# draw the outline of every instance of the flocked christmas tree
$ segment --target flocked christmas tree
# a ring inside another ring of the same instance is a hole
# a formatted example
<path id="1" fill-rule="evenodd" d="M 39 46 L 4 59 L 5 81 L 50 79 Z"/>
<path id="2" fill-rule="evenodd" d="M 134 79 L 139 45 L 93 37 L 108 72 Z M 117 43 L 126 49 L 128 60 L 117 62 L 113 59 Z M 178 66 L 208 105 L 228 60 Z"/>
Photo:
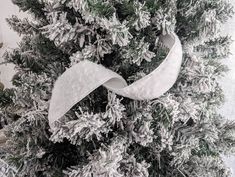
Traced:
<path id="1" fill-rule="evenodd" d="M 1 148 L 0 172 L 1 176 L 34 177 L 58 177 L 62 176 L 75 177 L 223 177 L 231 175 L 221 158 L 221 154 L 233 154 L 235 145 L 235 123 L 227 120 L 216 112 L 223 101 L 223 93 L 218 80 L 228 69 L 219 61 L 229 55 L 230 36 L 220 36 L 220 27 L 233 14 L 233 10 L 228 1 L 224 0 L 74 0 L 13 0 L 14 4 L 18 5 L 22 11 L 26 11 L 32 15 L 32 19 L 20 19 L 16 16 L 7 19 L 10 26 L 22 36 L 19 47 L 5 54 L 5 60 L 16 65 L 17 72 L 12 81 L 15 88 L 0 90 L 1 121 L 8 140 Z M 180 74 L 176 83 L 167 93 L 155 100 L 137 101 L 119 96 L 102 87 L 97 89 L 71 109 L 56 125 L 56 129 L 52 131 L 48 124 L 48 111 L 53 85 L 57 78 L 68 68 L 83 60 L 89 60 L 102 65 L 122 75 L 128 82 L 132 83 L 150 72 L 158 66 L 165 57 L 168 51 L 159 40 L 159 35 L 172 33 L 176 32 L 182 42 L 184 55 Z"/>

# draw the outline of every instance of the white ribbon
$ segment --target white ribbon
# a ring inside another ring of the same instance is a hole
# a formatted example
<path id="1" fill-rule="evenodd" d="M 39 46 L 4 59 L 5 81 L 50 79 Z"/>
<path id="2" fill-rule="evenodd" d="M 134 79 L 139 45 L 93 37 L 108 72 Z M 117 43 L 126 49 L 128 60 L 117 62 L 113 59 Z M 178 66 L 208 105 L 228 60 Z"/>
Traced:
<path id="1" fill-rule="evenodd" d="M 58 120 L 70 110 L 73 106 L 84 98 L 97 88 L 102 85 L 108 89 L 114 92 L 119 95 L 130 98 L 136 100 L 148 100 L 156 98 L 160 96 L 170 89 L 173 85 L 177 79 L 180 69 L 182 61 L 182 47 L 179 39 L 176 34 L 169 34 L 161 37 L 162 43 L 170 49 L 169 53 L 162 63 L 153 71 L 149 74 L 133 83 L 128 86 L 125 80 L 118 74 L 102 66 L 86 60 L 79 63 L 73 66 L 67 70 L 59 77 L 54 86 L 50 103 L 49 114 L 49 123 L 51 128 L 53 128 L 53 123 Z"/>

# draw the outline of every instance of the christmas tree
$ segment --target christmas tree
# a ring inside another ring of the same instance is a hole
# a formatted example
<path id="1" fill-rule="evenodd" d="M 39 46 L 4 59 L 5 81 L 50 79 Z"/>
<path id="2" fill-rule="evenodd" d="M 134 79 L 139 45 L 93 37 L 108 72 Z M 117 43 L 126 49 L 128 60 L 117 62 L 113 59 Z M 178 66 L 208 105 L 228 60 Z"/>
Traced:
<path id="1" fill-rule="evenodd" d="M 0 176 L 33 177 L 167 177 L 222 177 L 231 176 L 221 157 L 222 154 L 233 154 L 235 145 L 235 122 L 229 121 L 216 112 L 224 100 L 223 92 L 217 80 L 225 74 L 227 67 L 222 64 L 221 60 L 229 55 L 229 47 L 231 43 L 231 38 L 220 34 L 220 27 L 233 15 L 233 7 L 225 0 L 74 0 L 12 0 L 22 11 L 26 11 L 32 15 L 31 19 L 20 19 L 16 16 L 6 19 L 11 28 L 19 33 L 22 37 L 19 47 L 5 53 L 4 57 L 7 62 L 15 64 L 17 72 L 12 80 L 14 88 L 0 90 L 0 117 L 7 142 L 1 147 L 0 156 Z M 51 129 L 48 123 L 48 110 L 55 80 L 69 68 L 84 60 L 88 60 L 104 66 L 118 73 L 130 84 L 148 74 L 159 66 L 169 51 L 159 40 L 159 36 L 169 34 L 174 32 L 179 36 L 183 47 L 183 61 L 180 73 L 177 81 L 169 91 L 157 99 L 140 101 L 134 100 L 119 96 L 103 87 L 98 88 L 78 103 L 61 118 L 55 125 L 55 129 Z"/>

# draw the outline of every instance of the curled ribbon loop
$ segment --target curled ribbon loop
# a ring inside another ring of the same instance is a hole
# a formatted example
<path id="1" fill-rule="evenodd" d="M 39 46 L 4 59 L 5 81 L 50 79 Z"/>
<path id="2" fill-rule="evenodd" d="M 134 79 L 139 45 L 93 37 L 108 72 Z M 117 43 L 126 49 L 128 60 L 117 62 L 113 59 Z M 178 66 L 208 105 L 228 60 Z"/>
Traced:
<path id="1" fill-rule="evenodd" d="M 87 60 L 78 63 L 67 70 L 61 75 L 55 83 L 50 103 L 49 112 L 49 123 L 52 129 L 54 122 L 58 120 L 76 104 L 88 95 L 97 88 L 102 85 L 108 89 L 114 92 L 119 95 L 130 98 L 136 100 L 148 100 L 156 98 L 160 96 L 169 90 L 173 85 L 177 79 L 180 69 L 182 61 L 182 47 L 179 39 L 176 34 L 172 33 L 164 36 L 161 36 L 161 40 L 164 45 L 170 49 L 169 53 L 160 65 L 154 70 L 149 74 L 133 83 L 128 86 L 125 80 L 118 74 L 108 69 L 101 65 L 96 64 Z"/>

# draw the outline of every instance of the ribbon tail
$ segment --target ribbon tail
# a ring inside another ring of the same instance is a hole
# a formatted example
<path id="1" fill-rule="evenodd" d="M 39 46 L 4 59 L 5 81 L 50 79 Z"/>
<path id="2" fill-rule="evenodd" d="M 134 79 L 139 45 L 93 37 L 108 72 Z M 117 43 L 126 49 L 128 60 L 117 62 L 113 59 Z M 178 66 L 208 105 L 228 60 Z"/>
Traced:
<path id="1" fill-rule="evenodd" d="M 58 120 L 68 112 L 73 106 L 84 98 L 97 88 L 102 85 L 108 89 L 122 96 L 137 100 L 141 100 L 152 99 L 159 97 L 171 88 L 177 79 L 180 69 L 182 61 L 182 47 L 177 35 L 173 34 L 169 34 L 161 37 L 162 42 L 166 47 L 171 48 L 167 56 L 164 60 L 156 69 L 146 76 L 128 86 L 125 80 L 118 74 L 102 66 L 86 60 L 79 63 L 70 68 L 59 77 L 54 86 L 50 103 L 49 112 L 49 123 L 51 127 L 53 127 L 53 123 Z"/>

